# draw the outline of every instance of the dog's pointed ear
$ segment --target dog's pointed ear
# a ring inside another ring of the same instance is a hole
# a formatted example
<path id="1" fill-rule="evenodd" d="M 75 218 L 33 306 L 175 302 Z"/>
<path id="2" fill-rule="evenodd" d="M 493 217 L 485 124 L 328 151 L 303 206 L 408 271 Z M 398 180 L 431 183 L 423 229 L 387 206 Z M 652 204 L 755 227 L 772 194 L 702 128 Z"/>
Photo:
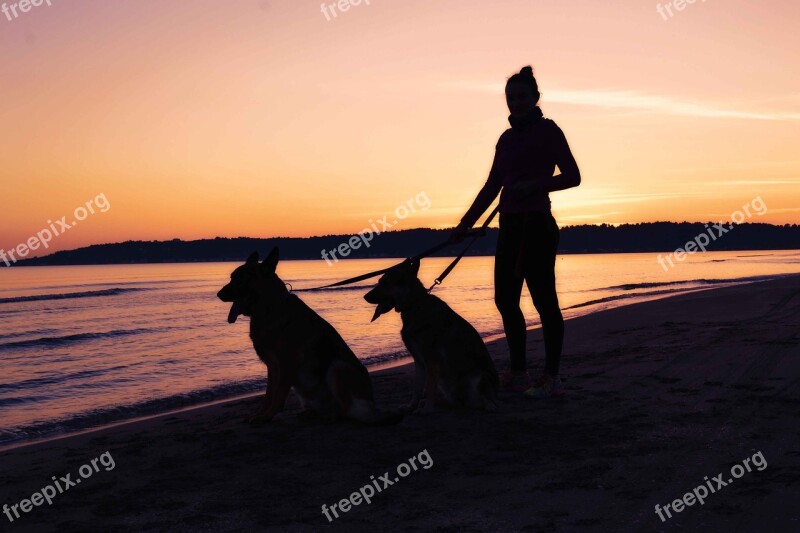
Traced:
<path id="1" fill-rule="evenodd" d="M 259 260 L 259 255 L 257 251 L 251 254 L 246 261 L 247 264 L 253 263 L 257 263 Z"/>
<path id="2" fill-rule="evenodd" d="M 262 264 L 264 268 L 272 272 L 275 272 L 279 258 L 279 249 L 276 245 L 272 250 L 268 256 L 264 260 Z"/>

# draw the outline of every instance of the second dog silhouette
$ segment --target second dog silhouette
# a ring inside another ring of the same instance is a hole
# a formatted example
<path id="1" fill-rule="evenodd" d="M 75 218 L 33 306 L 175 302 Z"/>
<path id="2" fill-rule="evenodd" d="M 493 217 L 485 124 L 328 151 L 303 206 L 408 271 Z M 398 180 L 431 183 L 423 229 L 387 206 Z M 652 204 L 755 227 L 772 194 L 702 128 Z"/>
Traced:
<path id="1" fill-rule="evenodd" d="M 377 305 L 372 321 L 393 308 L 401 314 L 402 324 L 401 336 L 415 363 L 415 378 L 412 399 L 407 408 L 408 413 L 420 409 L 424 412 L 432 412 L 440 387 L 450 402 L 472 408 L 495 410 L 499 381 L 497 371 L 485 345 L 475 328 L 440 299 L 428 293 L 417 277 L 420 264 L 404 262 L 383 275 L 375 288 L 365 295 L 365 301 Z"/>

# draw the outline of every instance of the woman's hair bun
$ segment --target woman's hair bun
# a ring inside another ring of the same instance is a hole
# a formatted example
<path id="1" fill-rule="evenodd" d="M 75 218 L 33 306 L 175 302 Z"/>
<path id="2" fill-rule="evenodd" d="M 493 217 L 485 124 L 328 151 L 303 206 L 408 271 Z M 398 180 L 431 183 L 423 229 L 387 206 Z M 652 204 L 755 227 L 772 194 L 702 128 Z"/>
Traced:
<path id="1" fill-rule="evenodd" d="M 508 78 L 506 86 L 507 88 L 510 83 L 522 83 L 530 88 L 534 95 L 537 104 L 541 96 L 539 91 L 538 84 L 534 76 L 532 67 L 529 65 L 524 67 L 517 73 Z"/>

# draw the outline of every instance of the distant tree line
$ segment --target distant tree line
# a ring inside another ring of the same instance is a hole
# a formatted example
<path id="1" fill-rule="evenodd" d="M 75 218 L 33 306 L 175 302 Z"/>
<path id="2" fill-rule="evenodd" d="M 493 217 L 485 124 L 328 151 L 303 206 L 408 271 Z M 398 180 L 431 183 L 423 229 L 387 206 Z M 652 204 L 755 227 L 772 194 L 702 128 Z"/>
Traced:
<path id="1" fill-rule="evenodd" d="M 244 260 L 252 251 L 259 251 L 262 255 L 279 245 L 282 259 L 324 260 L 321 252 L 342 249 L 348 253 L 343 259 L 396 257 L 412 256 L 447 239 L 451 231 L 422 228 L 388 232 L 375 236 L 370 240 L 351 235 L 329 235 L 304 238 L 289 237 L 257 238 L 246 237 L 205 239 L 190 241 L 175 239 L 167 241 L 128 241 L 119 243 L 96 245 L 68 251 L 59 251 L 47 256 L 19 261 L 16 266 L 105 264 L 237 261 Z M 676 250 L 701 233 L 707 232 L 714 223 L 690 223 L 657 222 L 619 225 L 583 225 L 562 227 L 559 254 L 604 253 L 669 252 Z M 794 224 L 781 226 L 758 223 L 745 223 L 734 227 L 708 246 L 708 251 L 745 250 L 775 250 L 800 248 L 800 226 Z M 491 227 L 471 248 L 467 255 L 494 255 L 498 230 Z M 447 247 L 435 255 L 442 256 L 456 255 L 467 241 Z"/>

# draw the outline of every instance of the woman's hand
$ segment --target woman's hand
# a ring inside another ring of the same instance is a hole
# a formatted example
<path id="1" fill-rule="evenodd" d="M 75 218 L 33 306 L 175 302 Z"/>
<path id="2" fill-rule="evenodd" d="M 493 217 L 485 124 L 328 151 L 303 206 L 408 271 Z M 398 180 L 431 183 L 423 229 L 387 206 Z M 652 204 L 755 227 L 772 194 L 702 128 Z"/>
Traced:
<path id="1" fill-rule="evenodd" d="M 459 224 L 453 230 L 449 238 L 449 244 L 457 244 L 462 241 L 463 241 L 465 237 L 467 232 L 470 228 L 466 227 L 465 225 Z"/>

